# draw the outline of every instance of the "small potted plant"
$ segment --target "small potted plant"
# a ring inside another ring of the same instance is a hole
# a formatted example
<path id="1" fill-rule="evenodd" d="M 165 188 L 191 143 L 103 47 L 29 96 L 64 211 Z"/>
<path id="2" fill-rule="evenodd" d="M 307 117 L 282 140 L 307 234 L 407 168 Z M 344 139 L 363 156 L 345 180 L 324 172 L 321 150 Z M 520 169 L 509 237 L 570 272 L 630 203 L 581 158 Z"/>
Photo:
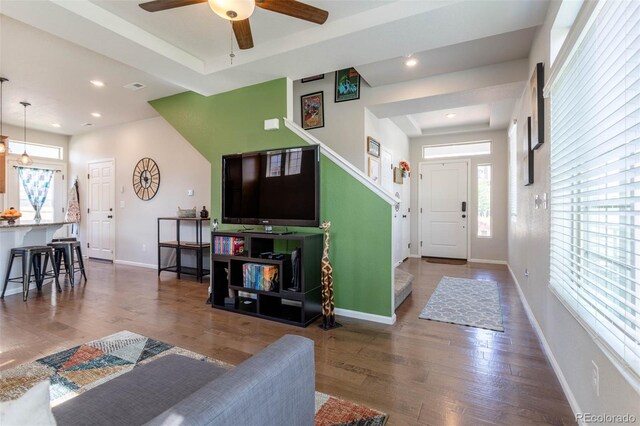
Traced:
<path id="1" fill-rule="evenodd" d="M 405 178 L 409 176 L 410 170 L 410 165 L 405 161 L 400 161 L 399 166 L 402 170 L 402 174 Z"/>

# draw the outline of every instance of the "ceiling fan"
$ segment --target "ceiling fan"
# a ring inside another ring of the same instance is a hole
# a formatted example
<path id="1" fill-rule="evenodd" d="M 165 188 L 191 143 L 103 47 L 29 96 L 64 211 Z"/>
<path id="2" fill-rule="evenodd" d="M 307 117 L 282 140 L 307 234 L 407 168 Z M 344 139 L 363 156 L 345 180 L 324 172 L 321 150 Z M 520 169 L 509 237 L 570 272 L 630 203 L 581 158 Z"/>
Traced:
<path id="1" fill-rule="evenodd" d="M 218 15 L 230 21 L 240 49 L 249 49 L 254 46 L 249 19 L 256 6 L 274 12 L 279 13 L 318 24 L 322 24 L 328 19 L 328 12 L 310 5 L 294 0 L 156 0 L 138 4 L 141 8 L 149 12 L 154 12 L 201 3 L 208 2 L 212 10 Z"/>

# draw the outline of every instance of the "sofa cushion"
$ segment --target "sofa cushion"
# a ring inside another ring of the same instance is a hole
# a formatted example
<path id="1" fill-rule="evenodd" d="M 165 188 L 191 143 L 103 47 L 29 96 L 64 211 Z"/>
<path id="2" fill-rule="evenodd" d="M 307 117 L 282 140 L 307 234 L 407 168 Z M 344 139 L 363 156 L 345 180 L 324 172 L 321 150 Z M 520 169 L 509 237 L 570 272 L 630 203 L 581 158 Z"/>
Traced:
<path id="1" fill-rule="evenodd" d="M 88 425 L 143 424 L 195 392 L 227 371 L 227 370 L 214 364 L 178 355 L 166 355 L 152 362 L 135 368 L 129 372 L 115 378 L 103 385 L 98 386 L 54 408 L 53 413 L 58 425 Z"/>
<path id="2" fill-rule="evenodd" d="M 263 350 L 197 391 L 148 422 L 146 426 L 226 426 L 231 425 L 254 426 L 313 426 L 315 409 L 315 386 L 314 341 L 300 336 L 286 335 Z"/>

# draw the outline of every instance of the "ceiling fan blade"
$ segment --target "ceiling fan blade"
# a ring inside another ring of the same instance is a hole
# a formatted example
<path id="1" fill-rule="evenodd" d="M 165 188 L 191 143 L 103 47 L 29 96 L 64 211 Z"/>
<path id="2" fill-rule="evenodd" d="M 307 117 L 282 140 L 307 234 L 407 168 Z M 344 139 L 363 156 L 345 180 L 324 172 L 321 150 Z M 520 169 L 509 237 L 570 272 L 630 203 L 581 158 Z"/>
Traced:
<path id="1" fill-rule="evenodd" d="M 208 0 L 155 0 L 139 4 L 140 7 L 146 11 L 151 12 L 155 12 L 180 7 L 206 2 Z"/>
<path id="2" fill-rule="evenodd" d="M 253 41 L 250 25 L 249 19 L 246 19 L 238 21 L 231 21 L 232 26 L 239 48 L 243 50 L 252 48 L 254 46 Z"/>
<path id="3" fill-rule="evenodd" d="M 329 14 L 327 11 L 293 0 L 256 0 L 256 6 L 268 10 L 311 22 L 318 24 L 323 24 L 327 19 Z"/>

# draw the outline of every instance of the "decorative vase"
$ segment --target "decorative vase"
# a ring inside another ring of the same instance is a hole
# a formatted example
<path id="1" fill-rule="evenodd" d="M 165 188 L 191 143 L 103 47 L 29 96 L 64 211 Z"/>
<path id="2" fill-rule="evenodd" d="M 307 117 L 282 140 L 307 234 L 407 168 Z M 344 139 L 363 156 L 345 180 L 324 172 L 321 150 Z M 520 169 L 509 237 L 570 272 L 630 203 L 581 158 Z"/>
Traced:
<path id="1" fill-rule="evenodd" d="M 200 212 L 200 218 L 207 219 L 209 215 L 209 212 L 207 211 L 205 206 L 203 206 L 203 208 Z"/>

